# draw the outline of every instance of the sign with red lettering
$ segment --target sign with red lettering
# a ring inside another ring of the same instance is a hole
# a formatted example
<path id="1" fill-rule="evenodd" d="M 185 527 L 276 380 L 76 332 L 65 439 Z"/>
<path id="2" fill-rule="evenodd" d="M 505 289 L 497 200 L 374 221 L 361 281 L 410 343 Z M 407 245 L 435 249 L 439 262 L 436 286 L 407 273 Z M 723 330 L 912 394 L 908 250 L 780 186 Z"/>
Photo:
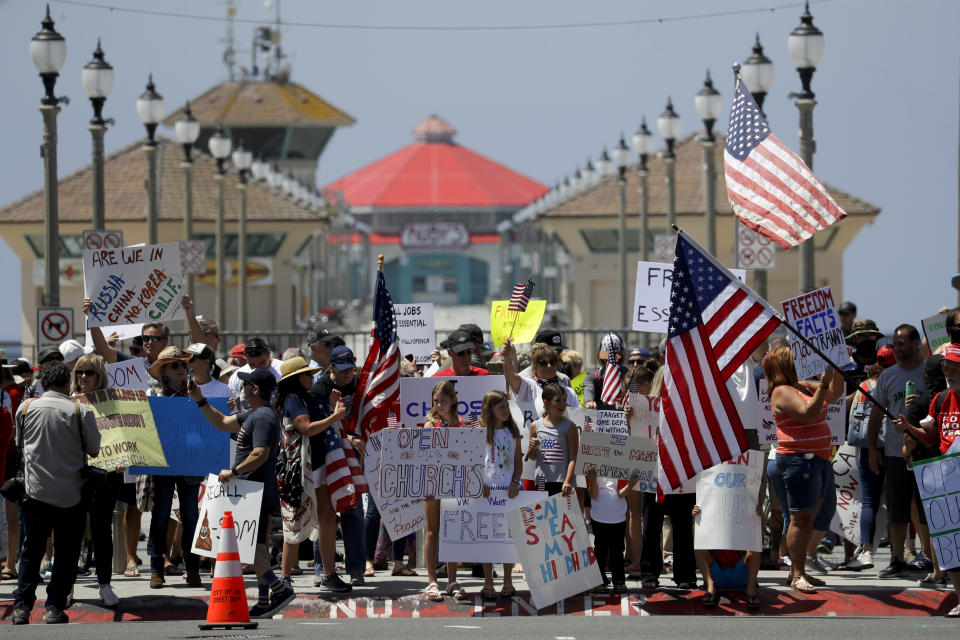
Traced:
<path id="1" fill-rule="evenodd" d="M 628 481 L 636 475 L 641 491 L 656 492 L 658 445 L 656 440 L 619 434 L 594 431 L 585 431 L 580 435 L 579 448 L 576 461 L 577 473 L 583 475 L 595 469 L 599 477 Z"/>
<path id="2" fill-rule="evenodd" d="M 508 491 L 493 489 L 488 497 L 441 500 L 441 505 L 438 558 L 442 562 L 494 562 L 515 563 L 519 562 L 514 541 L 510 534 L 507 518 L 507 513 L 523 506 L 530 505 L 547 498 L 547 493 L 540 491 L 522 491 L 514 498 L 508 498 Z"/>
<path id="3" fill-rule="evenodd" d="M 486 431 L 478 428 L 459 427 L 455 428 L 446 427 L 424 428 L 409 428 L 383 429 L 379 482 L 379 494 L 382 499 L 421 498 L 476 498 L 482 495 L 484 456 L 486 445 Z"/>
<path id="4" fill-rule="evenodd" d="M 162 244 L 83 251 L 84 292 L 93 302 L 93 308 L 87 313 L 87 327 L 93 327 L 154 322 L 164 322 L 186 318 L 181 303 L 183 289 L 179 242 Z"/>
<path id="5" fill-rule="evenodd" d="M 830 286 L 781 302 L 785 319 L 834 363 L 842 368 L 851 362 Z M 818 376 L 825 370 L 828 364 L 805 343 L 791 333 L 790 340 L 798 379 L 802 380 Z"/>
<path id="6" fill-rule="evenodd" d="M 37 346 L 56 345 L 72 337 L 73 333 L 73 308 L 52 308 L 42 307 L 37 309 Z"/>

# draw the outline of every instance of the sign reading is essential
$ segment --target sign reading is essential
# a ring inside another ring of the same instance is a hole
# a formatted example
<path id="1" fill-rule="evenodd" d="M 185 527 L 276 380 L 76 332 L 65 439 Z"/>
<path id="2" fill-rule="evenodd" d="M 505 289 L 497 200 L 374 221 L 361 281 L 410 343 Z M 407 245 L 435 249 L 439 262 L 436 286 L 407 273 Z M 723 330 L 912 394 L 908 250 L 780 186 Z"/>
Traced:
<path id="1" fill-rule="evenodd" d="M 529 343 L 533 341 L 540 327 L 545 313 L 546 305 L 546 300 L 530 300 L 525 311 L 521 312 L 508 309 L 509 300 L 493 301 L 491 311 L 491 336 L 494 346 L 501 346 L 512 333 L 514 343 Z"/>
<path id="2" fill-rule="evenodd" d="M 183 288 L 179 243 L 164 244 L 83 251 L 84 294 L 94 302 L 87 316 L 88 327 L 168 321 L 186 318 L 181 303 Z"/>
<path id="3" fill-rule="evenodd" d="M 100 455 L 89 460 L 87 464 L 109 471 L 140 465 L 165 467 L 167 462 L 145 391 L 137 389 L 121 389 L 107 388 L 82 395 L 77 398 L 93 410 L 101 438 Z"/>
<path id="4" fill-rule="evenodd" d="M 405 355 L 414 355 L 417 364 L 429 364 L 430 356 L 435 346 L 436 337 L 434 319 L 434 308 L 432 303 L 417 303 L 415 304 L 394 304 L 394 312 L 397 324 L 397 330 L 400 352 Z"/>

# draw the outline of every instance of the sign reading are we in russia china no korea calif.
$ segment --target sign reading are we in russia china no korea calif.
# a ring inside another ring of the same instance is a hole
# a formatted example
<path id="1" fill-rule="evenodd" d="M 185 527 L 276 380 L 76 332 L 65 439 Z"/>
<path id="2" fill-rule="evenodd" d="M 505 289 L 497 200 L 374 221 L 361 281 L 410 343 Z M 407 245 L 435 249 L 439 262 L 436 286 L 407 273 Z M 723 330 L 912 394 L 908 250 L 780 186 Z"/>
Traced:
<path id="1" fill-rule="evenodd" d="M 164 244 L 84 251 L 83 258 L 85 296 L 93 300 L 93 306 L 87 315 L 88 327 L 96 327 L 176 320 L 186 317 L 181 305 L 182 289 L 182 274 L 178 242 Z"/>

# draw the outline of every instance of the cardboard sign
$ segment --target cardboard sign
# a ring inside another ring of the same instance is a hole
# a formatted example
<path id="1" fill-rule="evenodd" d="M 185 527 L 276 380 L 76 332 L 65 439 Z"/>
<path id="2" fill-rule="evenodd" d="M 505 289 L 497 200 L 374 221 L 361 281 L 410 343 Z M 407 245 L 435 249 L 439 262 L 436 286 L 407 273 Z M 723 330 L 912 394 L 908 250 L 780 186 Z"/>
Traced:
<path id="1" fill-rule="evenodd" d="M 747 451 L 734 460 L 714 466 L 701 472 L 696 480 L 696 498 L 702 512 L 695 518 L 695 534 L 694 549 L 719 549 L 754 551 L 762 551 L 761 518 L 756 512 L 763 467 L 767 457 L 760 451 Z"/>
<path id="2" fill-rule="evenodd" d="M 576 464 L 578 475 L 586 475 L 588 471 L 596 469 L 598 477 L 622 480 L 629 480 L 636 474 L 639 478 L 637 485 L 640 491 L 656 491 L 658 452 L 658 445 L 656 441 L 648 438 L 634 437 L 613 433 L 585 432 L 580 435 Z"/>
<path id="3" fill-rule="evenodd" d="M 670 292 L 672 284 L 673 267 L 672 263 L 638 261 L 632 324 L 633 330 L 656 333 L 668 333 L 670 301 Z M 745 271 L 740 269 L 729 269 L 739 279 L 745 282 Z"/>
<path id="4" fill-rule="evenodd" d="M 167 467 L 151 466 L 131 466 L 131 473 L 147 475 L 182 475 L 205 476 L 209 473 L 216 473 L 230 466 L 229 433 L 218 430 L 206 419 L 193 400 L 179 397 L 147 397 L 167 462 Z M 209 397 L 207 402 L 225 415 L 231 415 L 228 398 Z"/>
<path id="5" fill-rule="evenodd" d="M 232 512 L 240 562 L 251 565 L 254 561 L 264 483 L 235 478 L 221 484 L 217 474 L 209 474 L 204 484 L 200 486 L 198 523 L 194 535 L 191 552 L 205 557 L 216 558 L 220 545 L 220 527 L 225 510 Z"/>
<path id="6" fill-rule="evenodd" d="M 841 395 L 832 404 L 828 405 L 827 422 L 831 432 L 831 445 L 837 446 L 845 444 L 846 440 L 846 405 L 845 396 Z"/>
<path id="7" fill-rule="evenodd" d="M 944 313 L 922 319 L 922 327 L 931 354 L 936 352 L 939 347 L 950 342 L 950 337 L 946 328 L 946 314 Z"/>
<path id="8" fill-rule="evenodd" d="M 84 294 L 93 300 L 93 307 L 87 315 L 87 325 L 92 327 L 153 322 L 164 322 L 186 318 L 181 303 L 183 285 L 178 242 L 154 245 L 83 251 Z"/>
<path id="9" fill-rule="evenodd" d="M 428 364 L 430 360 L 430 355 L 435 347 L 436 336 L 434 321 L 434 309 L 432 303 L 419 303 L 415 304 L 394 304 L 394 311 L 397 324 L 397 332 L 401 354 L 414 356 L 417 364 Z"/>
<path id="10" fill-rule="evenodd" d="M 771 403 L 766 379 L 759 379 L 760 386 L 758 402 L 760 417 L 758 432 L 759 444 L 777 444 L 777 429 L 771 407 Z M 846 407 L 845 397 L 842 395 L 828 406 L 827 423 L 831 432 L 831 445 L 839 446 L 844 444 L 846 440 L 846 419 L 845 415 Z"/>
<path id="11" fill-rule="evenodd" d="M 830 525 L 830 530 L 856 545 L 861 544 L 860 533 L 863 489 L 858 466 L 858 448 L 848 445 L 843 445 L 838 450 L 833 462 L 834 480 L 837 496 L 837 508 Z"/>
<path id="12" fill-rule="evenodd" d="M 111 334 L 116 333 L 120 341 L 125 340 L 142 335 L 142 331 L 143 323 L 132 324 L 100 327 L 100 328 L 106 340 Z M 94 345 L 89 327 L 85 332 L 85 345 L 92 348 Z"/>
<path id="13" fill-rule="evenodd" d="M 952 453 L 913 463 L 913 467 L 937 560 L 941 568 L 946 570 L 960 567 L 960 453 Z"/>
<path id="14" fill-rule="evenodd" d="M 421 426 L 426 421 L 426 417 L 432 406 L 432 393 L 435 386 L 448 379 L 454 383 L 458 398 L 458 415 L 468 419 L 472 414 L 479 418 L 481 412 L 483 395 L 492 390 L 502 390 L 506 389 L 504 376 L 488 376 L 463 376 L 423 378 L 400 378 L 400 403 L 401 407 L 400 422 L 403 426 L 410 428 Z"/>
<path id="15" fill-rule="evenodd" d="M 630 405 L 634 411 L 631 420 L 631 430 L 630 435 L 654 439 L 658 436 L 661 407 L 661 398 L 657 396 L 646 396 L 630 392 L 629 397 Z"/>
<path id="16" fill-rule="evenodd" d="M 568 496 L 555 495 L 528 506 L 524 506 L 508 513 L 509 528 L 529 587 L 533 603 L 538 609 L 591 589 L 603 581 L 575 494 Z"/>
<path id="17" fill-rule="evenodd" d="M 786 321 L 820 350 L 835 364 L 842 368 L 850 362 L 850 357 L 830 287 L 825 287 L 782 302 L 782 307 Z M 803 380 L 820 375 L 825 370 L 827 363 L 812 351 L 809 346 L 790 333 L 789 335 L 798 379 Z"/>
<path id="18" fill-rule="evenodd" d="M 605 410 L 583 409 L 583 424 L 582 428 L 584 432 L 595 431 L 610 434 L 617 434 L 625 436 L 629 435 L 629 428 L 627 424 L 626 416 L 623 411 L 611 411 Z"/>
<path id="19" fill-rule="evenodd" d="M 525 311 L 521 312 L 508 310 L 509 300 L 500 301 L 493 301 L 491 311 L 491 336 L 494 346 L 501 346 L 510 335 L 512 330 L 513 342 L 517 344 L 532 342 L 541 325 L 546 307 L 546 300 L 530 300 Z"/>
<path id="20" fill-rule="evenodd" d="M 166 466 L 167 462 L 146 394 L 143 390 L 109 388 L 88 393 L 76 398 L 93 410 L 101 437 L 100 452 L 96 458 L 88 459 L 88 464 L 107 471 L 112 471 L 137 465 Z"/>
<path id="21" fill-rule="evenodd" d="M 443 427 L 443 428 L 383 429 L 380 468 L 379 493 L 382 499 L 421 498 L 453 498 L 480 497 L 482 490 L 486 430 L 480 429 Z"/>
<path id="22" fill-rule="evenodd" d="M 108 378 L 108 386 L 112 388 L 139 389 L 146 391 L 153 380 L 146 368 L 146 360 L 142 358 L 136 358 L 129 360 L 117 361 L 106 366 Z"/>
<path id="23" fill-rule="evenodd" d="M 375 503 L 380 514 L 381 522 L 384 526 L 391 541 L 395 541 L 425 526 L 425 512 L 423 498 L 383 498 L 380 494 L 380 465 L 382 446 L 382 436 L 386 430 L 380 430 L 368 438 L 363 461 L 365 474 L 370 490 L 370 494 Z"/>
<path id="24" fill-rule="evenodd" d="M 518 563 L 519 559 L 507 521 L 507 513 L 523 506 L 531 505 L 548 497 L 546 492 L 536 491 L 520 492 L 516 498 L 507 498 L 507 491 L 491 491 L 489 498 L 445 499 L 441 501 L 439 544 L 439 561 L 472 562 Z"/>

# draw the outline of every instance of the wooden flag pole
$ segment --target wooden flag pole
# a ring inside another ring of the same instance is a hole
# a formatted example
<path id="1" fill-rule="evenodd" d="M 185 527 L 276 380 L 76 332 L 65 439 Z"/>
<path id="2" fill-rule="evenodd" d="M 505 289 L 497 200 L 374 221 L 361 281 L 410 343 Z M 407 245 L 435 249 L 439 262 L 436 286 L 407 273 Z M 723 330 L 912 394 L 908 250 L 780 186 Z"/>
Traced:
<path id="1" fill-rule="evenodd" d="M 522 313 L 518 310 L 516 310 L 514 320 L 509 334 L 507 340 L 511 339 L 520 313 Z M 528 278 L 528 283 L 530 280 L 528 276 Z"/>
<path id="2" fill-rule="evenodd" d="M 378 254 L 377 263 L 377 268 L 378 272 L 382 272 L 382 270 L 384 262 L 384 255 L 382 254 Z"/>

